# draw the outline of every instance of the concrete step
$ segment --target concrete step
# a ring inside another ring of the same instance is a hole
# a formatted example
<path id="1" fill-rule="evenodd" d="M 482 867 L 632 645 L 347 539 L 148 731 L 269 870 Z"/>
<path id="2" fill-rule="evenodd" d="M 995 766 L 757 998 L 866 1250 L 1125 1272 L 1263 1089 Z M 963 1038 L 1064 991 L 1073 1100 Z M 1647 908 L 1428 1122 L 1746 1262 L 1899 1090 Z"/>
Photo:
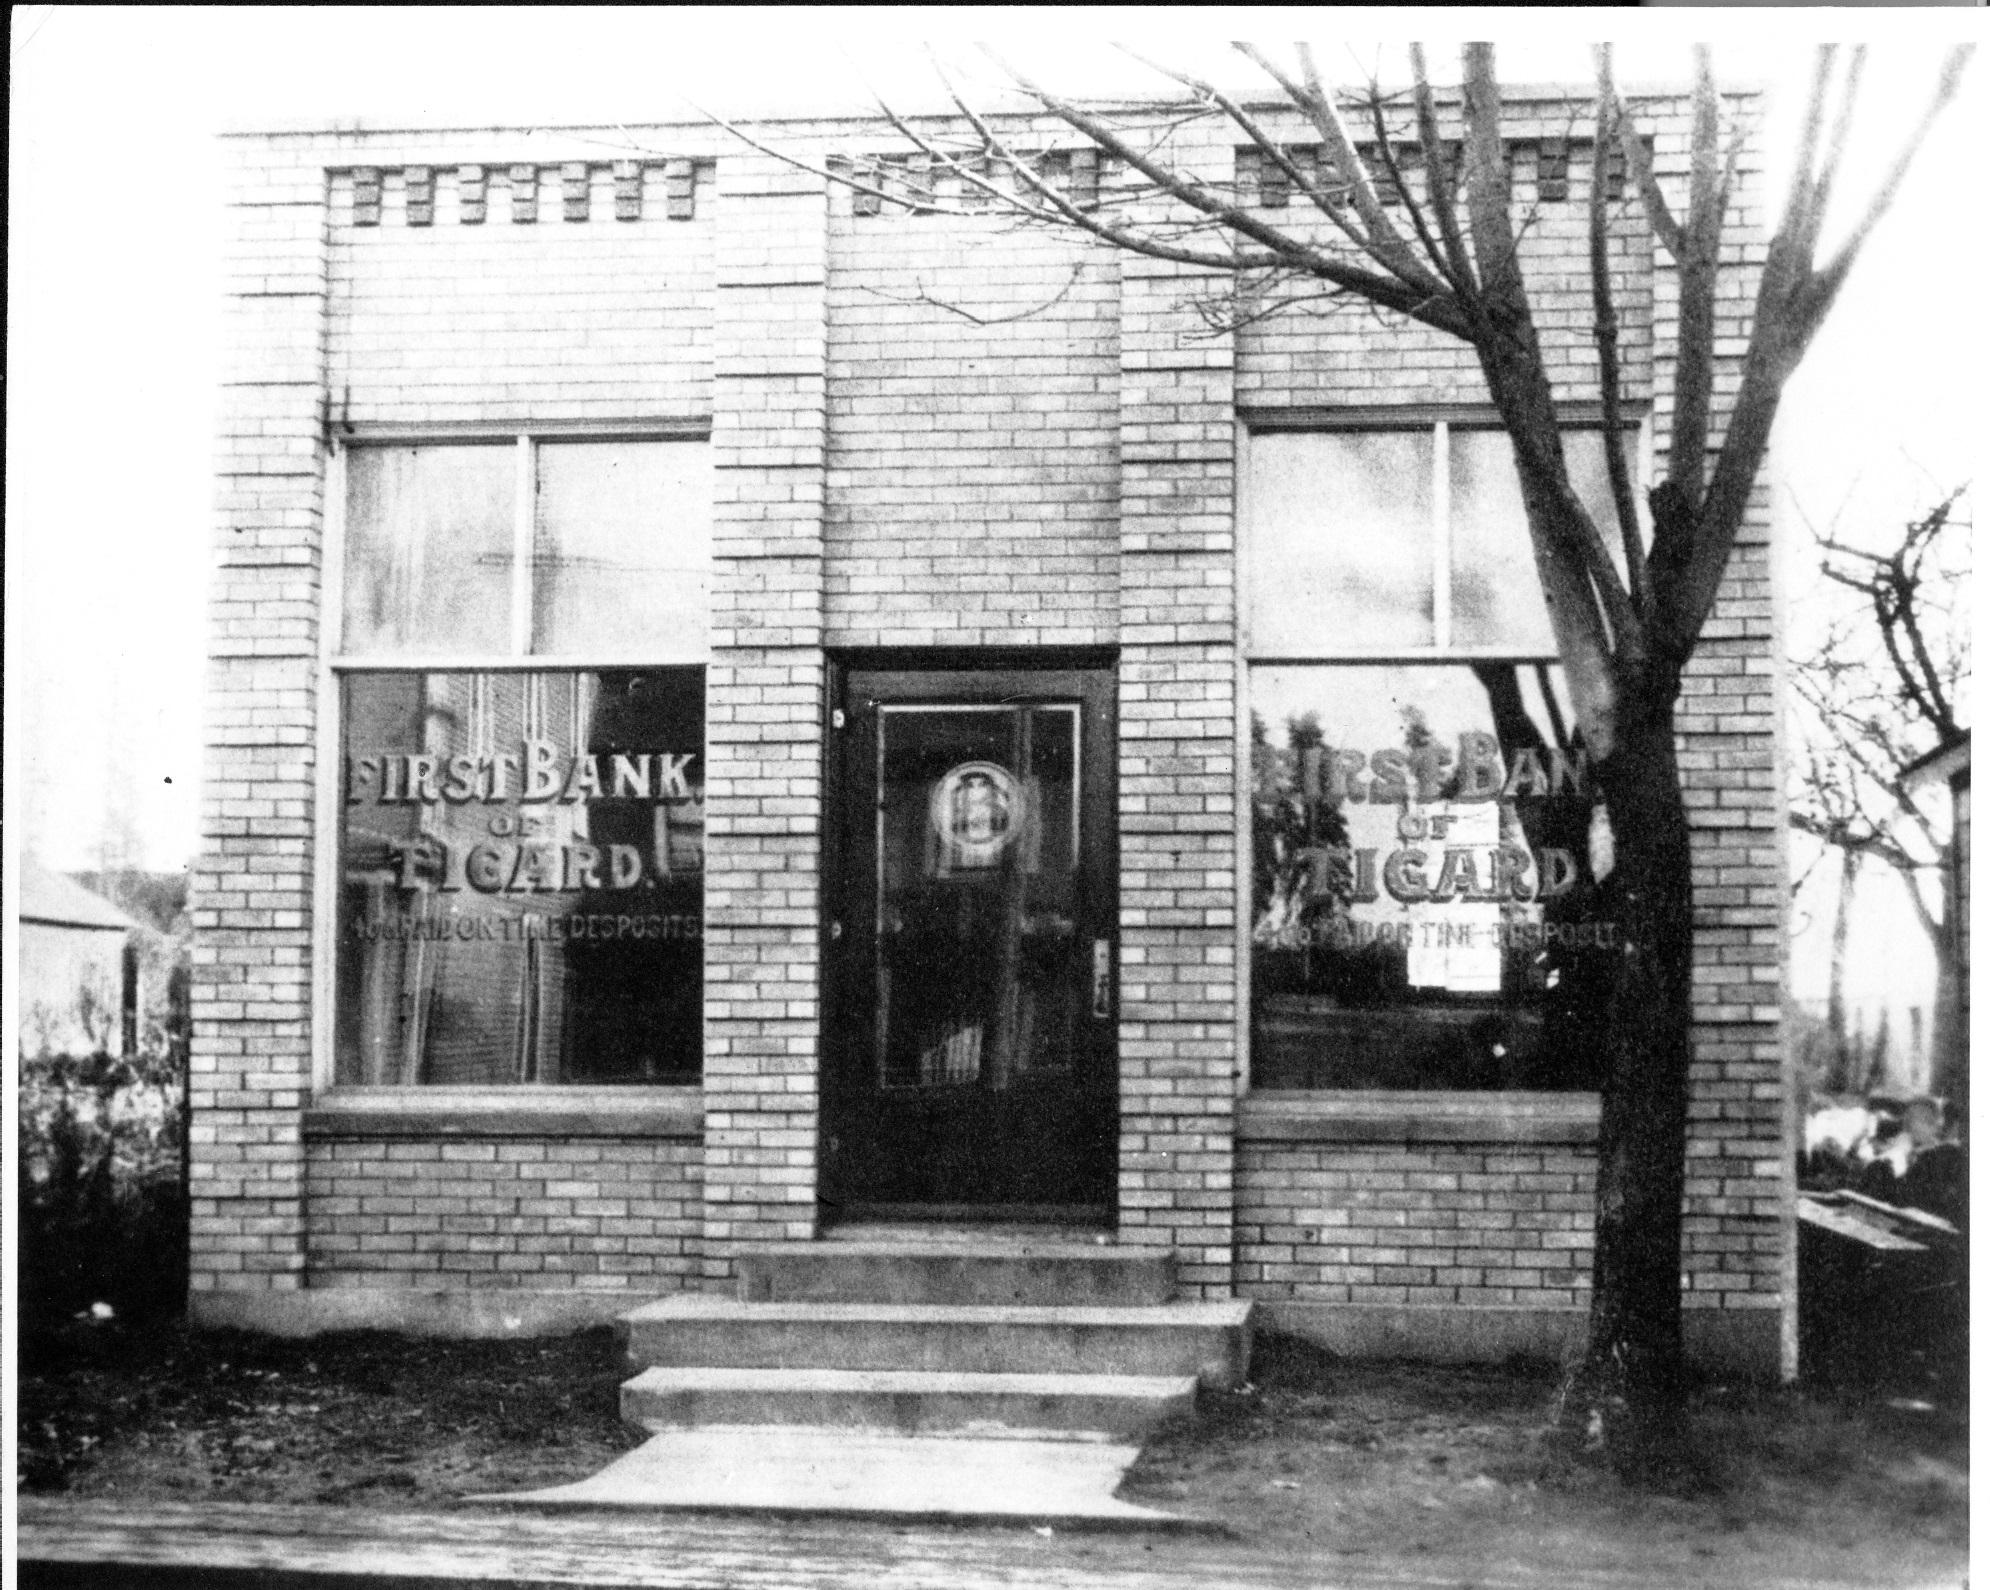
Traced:
<path id="1" fill-rule="evenodd" d="M 916 1434 L 988 1434 L 1007 1430 L 1041 1437 L 1049 1433 L 1140 1441 L 1162 1424 L 1193 1417 L 1196 1382 L 1192 1377 L 947 1373 L 865 1370 L 651 1367 L 621 1387 L 622 1418 L 654 1432 L 685 1427 L 749 1425 L 804 1425 Z"/>
<path id="2" fill-rule="evenodd" d="M 994 1251 L 967 1251 L 958 1244 L 878 1240 L 788 1243 L 759 1248 L 738 1257 L 741 1299 L 752 1301 L 816 1301 L 1009 1306 L 1135 1306 L 1168 1302 L 1174 1293 L 1173 1253 L 1067 1242 L 1031 1243 Z"/>
<path id="3" fill-rule="evenodd" d="M 1251 1306 L 1247 1301 L 1179 1302 L 1139 1307 L 1071 1306 L 983 1306 L 885 1303 L 751 1302 L 688 1293 L 659 1300 L 622 1317 L 629 1328 L 629 1356 L 637 1367 L 886 1370 L 1015 1374 L 1194 1376 L 1205 1385 L 1227 1387 L 1243 1383 L 1248 1362 Z"/>

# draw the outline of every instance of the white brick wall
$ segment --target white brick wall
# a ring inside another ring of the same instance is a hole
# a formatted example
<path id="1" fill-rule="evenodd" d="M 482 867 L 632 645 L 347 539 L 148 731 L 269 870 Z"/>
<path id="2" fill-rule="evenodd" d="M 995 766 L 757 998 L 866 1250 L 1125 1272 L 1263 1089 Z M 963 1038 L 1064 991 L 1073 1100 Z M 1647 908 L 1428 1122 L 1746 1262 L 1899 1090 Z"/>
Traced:
<path id="1" fill-rule="evenodd" d="M 1121 1241 L 1176 1248 L 1191 1289 L 1347 1301 L 1575 1301 L 1582 1290 L 1587 1150 L 1552 1148 L 1554 1278 L 1463 1232 L 1499 1198 L 1534 1196 L 1505 1149 L 1237 1141 L 1234 417 L 1255 410 L 1483 402 L 1483 383 L 1463 346 L 1364 312 L 1284 317 L 1214 336 L 1186 302 L 1208 278 L 978 219 L 852 211 L 847 195 L 697 127 L 646 131 L 641 219 L 617 219 L 613 166 L 584 135 L 515 132 L 353 133 L 230 139 L 229 357 L 220 404 L 205 850 L 196 877 L 194 1286 L 209 1291 L 387 1283 L 381 1277 L 444 1273 L 471 1285 L 583 1285 L 526 1255 L 545 1232 L 428 1223 L 401 1260 L 372 1249 L 367 1196 L 481 1200 L 462 1220 L 531 1221 L 525 1160 L 401 1157 L 406 1194 L 366 1191 L 377 1144 L 302 1144 L 298 1112 L 310 1088 L 316 680 L 326 421 L 372 426 L 710 421 L 715 464 L 714 652 L 708 676 L 706 1126 L 702 1151 L 614 1162 L 629 1202 L 675 1207 L 669 1232 L 563 1232 L 618 1247 L 611 1285 L 720 1284 L 741 1245 L 813 1233 L 819 1041 L 818 885 L 825 646 L 1111 645 L 1120 653 Z M 1781 1301 L 1787 1241 L 1778 1007 L 1783 873 L 1776 801 L 1776 652 L 1760 501 L 1687 682 L 1679 723 L 1695 835 L 1700 933 L 1687 1240 L 1691 1306 L 1755 1310 Z M 1541 204 L 1523 243 L 1551 365 L 1566 396 L 1595 397 L 1582 236 L 1589 159 L 1576 148 L 1567 200 Z M 1676 273 L 1628 224 L 1618 248 L 1628 396 L 1650 401 L 1661 440 L 1670 415 L 1669 373 L 1651 359 L 1676 319 Z M 1648 115 L 1663 181 L 1682 183 L 1684 109 Z M 1180 157 L 1227 181 L 1235 141 L 1188 133 Z M 405 168 L 433 168 L 433 224 L 409 225 Z M 354 225 L 354 170 L 382 172 L 379 224 Z M 590 161 L 587 219 L 565 219 L 562 165 Z M 536 167 L 537 220 L 512 220 L 510 167 Z M 486 220 L 465 224 L 457 167 L 485 168 Z M 1566 132 L 1567 107 L 1518 107 L 1515 133 Z M 692 171 L 692 219 L 671 218 L 666 161 Z M 1397 1231 L 1334 1259 L 1323 1231 Z M 1731 348 L 1749 298 L 1740 283 L 1721 302 Z M 1529 153 L 1515 169 L 1522 204 L 1536 193 Z M 1736 218 L 1760 225 L 1752 187 Z"/>

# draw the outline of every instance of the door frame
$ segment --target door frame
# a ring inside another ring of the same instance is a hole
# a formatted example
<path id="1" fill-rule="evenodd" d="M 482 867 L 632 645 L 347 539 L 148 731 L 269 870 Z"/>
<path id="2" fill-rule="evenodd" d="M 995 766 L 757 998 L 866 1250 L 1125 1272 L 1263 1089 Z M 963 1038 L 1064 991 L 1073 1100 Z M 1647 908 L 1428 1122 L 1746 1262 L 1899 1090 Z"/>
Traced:
<path id="1" fill-rule="evenodd" d="M 818 905 L 820 986 L 818 1068 L 817 1210 L 819 1227 L 844 1219 L 884 1218 L 929 1222 L 1079 1222 L 1111 1228 L 1117 1221 L 1120 1124 L 1118 1030 L 1120 963 L 1118 807 L 1118 654 L 1115 648 L 1003 648 L 846 649 L 827 652 L 823 727 L 821 872 Z M 855 810 L 844 772 L 846 703 L 853 675 L 894 674 L 893 699 L 908 701 L 998 697 L 1005 688 L 1017 696 L 1085 697 L 1102 686 L 1107 718 L 1098 769 L 1079 778 L 1080 821 L 1103 845 L 1103 893 L 1096 927 L 1111 942 L 1111 1016 L 1101 1037 L 1110 1084 L 1109 1154 L 1103 1206 L 899 1205 L 850 1207 L 833 1197 L 836 1168 L 830 1138 L 834 1124 L 830 1102 L 839 1067 L 857 1063 L 837 1047 L 866 1027 L 857 1019 L 875 1000 L 872 968 L 857 961 L 854 941 L 842 945 L 831 935 L 835 910 L 857 883 L 853 824 L 868 818 Z"/>

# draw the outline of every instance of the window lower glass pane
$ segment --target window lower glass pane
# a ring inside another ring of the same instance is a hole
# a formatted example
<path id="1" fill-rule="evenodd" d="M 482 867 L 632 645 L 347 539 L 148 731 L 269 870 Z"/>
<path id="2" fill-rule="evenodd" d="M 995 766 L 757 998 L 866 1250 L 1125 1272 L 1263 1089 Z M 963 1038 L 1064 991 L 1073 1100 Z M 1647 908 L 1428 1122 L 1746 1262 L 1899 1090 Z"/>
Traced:
<path id="1" fill-rule="evenodd" d="M 1253 1086 L 1266 1089 L 1582 1089 L 1596 1086 L 1616 929 L 1610 900 L 1611 842 L 1558 667 L 1545 663 L 1491 662 L 1467 665 L 1262 667 L 1252 670 L 1252 880 L 1251 1069 Z"/>
<path id="2" fill-rule="evenodd" d="M 354 673 L 344 678 L 335 1078 L 343 1085 L 478 1085 L 696 1082 L 702 1049 L 703 668 L 694 666 L 640 671 L 512 673 Z"/>

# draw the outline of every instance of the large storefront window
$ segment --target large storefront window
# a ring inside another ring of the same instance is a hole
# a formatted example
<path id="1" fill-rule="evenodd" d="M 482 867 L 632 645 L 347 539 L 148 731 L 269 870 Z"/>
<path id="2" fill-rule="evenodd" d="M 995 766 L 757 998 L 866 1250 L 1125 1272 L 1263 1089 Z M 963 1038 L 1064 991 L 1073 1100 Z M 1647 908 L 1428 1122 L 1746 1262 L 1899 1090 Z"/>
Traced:
<path id="1" fill-rule="evenodd" d="M 1565 1090 L 1594 1088 L 1617 929 L 1611 904 L 1612 837 L 1552 645 L 1507 437 L 1481 423 L 1273 433 L 1252 438 L 1246 635 L 1250 714 L 1250 1048 L 1252 1085 L 1260 1089 Z M 1566 437 L 1572 479 L 1606 536 L 1616 535 L 1599 432 Z"/>
<path id="2" fill-rule="evenodd" d="M 1462 666 L 1273 667 L 1254 670 L 1252 685 L 1252 1070 L 1262 1088 L 1565 1089 L 1595 1086 L 1599 1028 L 1616 931 L 1606 902 L 1611 843 L 1556 667 L 1499 662 Z"/>
<path id="3" fill-rule="evenodd" d="M 350 674 L 343 681 L 345 735 L 340 853 L 338 1081 L 355 1085 L 694 1082 L 699 1072 L 703 831 L 703 668 L 627 672 Z"/>
<path id="4" fill-rule="evenodd" d="M 335 1082 L 355 1086 L 696 1083 L 701 1062 L 704 666 L 710 537 L 709 449 L 700 442 L 524 440 L 359 447 L 348 453 L 339 747 Z"/>

